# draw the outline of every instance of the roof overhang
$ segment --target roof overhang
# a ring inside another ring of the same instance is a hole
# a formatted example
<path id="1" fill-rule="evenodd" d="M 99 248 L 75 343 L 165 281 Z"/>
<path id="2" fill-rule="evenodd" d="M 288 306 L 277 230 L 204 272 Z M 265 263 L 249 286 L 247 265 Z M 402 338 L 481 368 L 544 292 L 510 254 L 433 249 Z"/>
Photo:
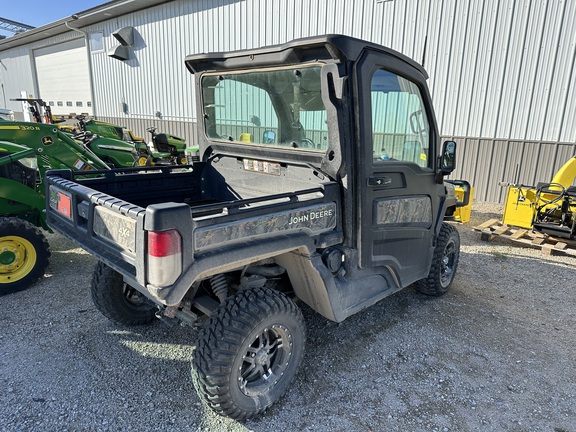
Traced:
<path id="1" fill-rule="evenodd" d="M 174 0 L 113 0 L 92 8 L 82 11 L 49 24 L 0 40 L 0 51 L 4 51 L 13 48 L 48 38 L 72 31 L 66 24 L 67 23 L 75 28 L 83 28 L 88 26 L 133 12 L 173 1 Z"/>

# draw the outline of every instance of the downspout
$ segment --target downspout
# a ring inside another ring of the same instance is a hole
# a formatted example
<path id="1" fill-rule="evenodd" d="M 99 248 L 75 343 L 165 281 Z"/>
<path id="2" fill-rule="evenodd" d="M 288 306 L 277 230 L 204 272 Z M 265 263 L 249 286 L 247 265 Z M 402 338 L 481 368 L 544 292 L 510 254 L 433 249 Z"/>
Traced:
<path id="1" fill-rule="evenodd" d="M 89 73 L 90 89 L 91 93 L 93 117 L 96 118 L 97 114 L 95 98 L 93 71 L 90 49 L 90 42 L 88 32 L 80 29 L 76 27 L 71 26 L 69 21 L 65 22 L 65 24 L 68 28 L 72 30 L 83 34 L 85 38 L 87 57 L 88 61 Z M 78 15 L 71 15 L 73 21 L 78 19 Z"/>

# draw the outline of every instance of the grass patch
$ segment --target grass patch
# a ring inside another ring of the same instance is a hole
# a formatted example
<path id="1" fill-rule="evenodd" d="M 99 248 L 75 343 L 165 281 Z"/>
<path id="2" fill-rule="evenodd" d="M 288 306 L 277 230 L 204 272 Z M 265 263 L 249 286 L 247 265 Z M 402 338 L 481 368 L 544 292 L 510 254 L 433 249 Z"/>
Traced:
<path id="1" fill-rule="evenodd" d="M 510 257 L 504 253 L 497 251 L 491 251 L 490 253 L 494 259 L 499 260 L 506 260 Z"/>

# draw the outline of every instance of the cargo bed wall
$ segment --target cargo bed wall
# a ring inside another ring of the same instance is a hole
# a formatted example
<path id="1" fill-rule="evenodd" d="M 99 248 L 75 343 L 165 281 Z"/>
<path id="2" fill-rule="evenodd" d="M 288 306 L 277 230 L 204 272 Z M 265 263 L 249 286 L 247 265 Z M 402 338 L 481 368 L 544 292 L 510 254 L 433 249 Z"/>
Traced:
<path id="1" fill-rule="evenodd" d="M 203 188 L 212 197 L 223 197 L 232 193 L 235 199 L 243 199 L 262 198 L 268 196 L 315 188 L 324 183 L 328 183 L 329 179 L 325 178 L 311 167 L 290 164 L 270 162 L 236 157 L 223 157 L 213 161 L 211 165 L 206 168 L 203 178 Z"/>
<path id="2" fill-rule="evenodd" d="M 170 167 L 162 168 L 160 172 L 156 169 L 141 171 L 127 172 L 120 174 L 112 172 L 106 173 L 104 177 L 82 179 L 74 180 L 79 183 L 90 188 L 139 206 L 145 208 L 149 205 L 165 202 L 191 203 L 201 203 L 203 199 L 201 184 L 202 172 L 205 164 L 197 164 L 193 171 L 180 169 L 177 171 Z"/>
<path id="3" fill-rule="evenodd" d="M 243 199 L 263 198 L 270 195 L 286 193 L 318 187 L 322 183 L 321 174 L 315 175 L 312 167 L 253 161 L 234 157 L 224 157 L 207 163 L 196 163 L 193 169 L 177 169 L 173 167 L 153 168 L 147 170 L 129 171 L 120 174 L 110 171 L 104 177 L 77 179 L 78 183 L 141 207 L 145 208 L 149 205 L 168 202 L 185 203 L 191 206 L 220 202 L 228 202 Z"/>

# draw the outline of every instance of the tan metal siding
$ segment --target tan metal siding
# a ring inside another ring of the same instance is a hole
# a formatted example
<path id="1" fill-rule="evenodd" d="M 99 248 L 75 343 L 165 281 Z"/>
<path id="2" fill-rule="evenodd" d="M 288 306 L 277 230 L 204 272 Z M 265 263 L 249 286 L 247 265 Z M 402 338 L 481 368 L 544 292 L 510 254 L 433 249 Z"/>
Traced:
<path id="1" fill-rule="evenodd" d="M 505 198 L 505 189 L 500 186 L 500 182 L 513 183 L 534 186 L 541 182 L 549 182 L 561 166 L 576 153 L 576 143 L 543 142 L 512 140 L 487 140 L 472 138 L 446 136 L 444 139 L 454 139 L 458 144 L 458 153 L 457 168 L 450 178 L 465 179 L 475 187 L 475 199 L 479 201 L 496 202 L 503 202 Z"/>
<path id="2" fill-rule="evenodd" d="M 99 116 L 99 120 L 121 125 L 133 131 L 136 136 L 143 138 L 147 142 L 151 142 L 151 134 L 145 130 L 150 127 L 156 127 L 159 132 L 165 132 L 185 139 L 188 145 L 196 142 L 197 127 L 196 123 L 179 121 L 174 121 L 153 119 L 131 118 L 123 118 L 103 116 Z"/>

